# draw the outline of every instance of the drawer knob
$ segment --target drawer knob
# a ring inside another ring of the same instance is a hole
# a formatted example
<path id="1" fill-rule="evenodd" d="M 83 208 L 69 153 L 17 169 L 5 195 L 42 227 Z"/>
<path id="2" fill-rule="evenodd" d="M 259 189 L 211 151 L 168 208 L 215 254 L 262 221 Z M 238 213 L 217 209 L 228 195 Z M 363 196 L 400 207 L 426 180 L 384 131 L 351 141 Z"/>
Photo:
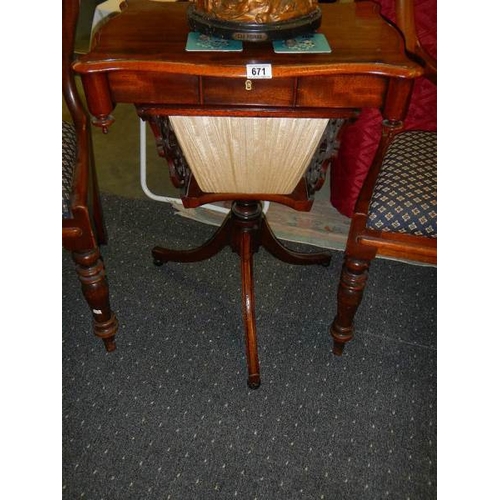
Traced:
<path id="1" fill-rule="evenodd" d="M 245 88 L 247 91 L 252 90 L 252 81 L 247 79 L 245 82 Z"/>

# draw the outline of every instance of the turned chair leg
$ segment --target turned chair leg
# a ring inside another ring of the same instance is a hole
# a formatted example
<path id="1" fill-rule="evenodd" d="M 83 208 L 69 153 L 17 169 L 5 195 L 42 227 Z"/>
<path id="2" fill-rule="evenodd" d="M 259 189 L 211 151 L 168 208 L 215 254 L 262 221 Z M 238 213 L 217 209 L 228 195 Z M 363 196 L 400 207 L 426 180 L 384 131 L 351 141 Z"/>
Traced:
<path id="1" fill-rule="evenodd" d="M 361 302 L 368 277 L 368 272 L 371 260 L 362 259 L 358 259 L 346 256 L 343 265 L 337 296 L 337 313 L 331 326 L 330 331 L 333 338 L 333 353 L 338 356 L 342 355 L 345 344 L 352 339 L 354 332 L 353 323 L 354 317 Z"/>
<path id="2" fill-rule="evenodd" d="M 98 247 L 90 250 L 82 252 L 73 252 L 72 257 L 76 265 L 76 269 L 81 285 L 83 294 L 90 308 L 93 315 L 93 327 L 95 335 L 103 340 L 106 350 L 109 352 L 116 350 L 115 336 L 118 328 L 118 323 L 114 312 L 111 310 L 109 300 L 109 290 L 103 262 Z"/>

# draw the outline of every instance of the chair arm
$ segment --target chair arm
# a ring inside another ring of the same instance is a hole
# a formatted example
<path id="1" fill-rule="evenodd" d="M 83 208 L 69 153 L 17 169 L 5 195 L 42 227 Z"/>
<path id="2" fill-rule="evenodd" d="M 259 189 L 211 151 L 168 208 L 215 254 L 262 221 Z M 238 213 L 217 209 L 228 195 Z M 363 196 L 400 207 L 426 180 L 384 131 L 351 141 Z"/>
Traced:
<path id="1" fill-rule="evenodd" d="M 424 76 L 436 85 L 437 85 L 437 60 L 428 53 L 421 45 L 418 40 L 415 50 L 415 54 L 423 64 L 424 68 Z"/>

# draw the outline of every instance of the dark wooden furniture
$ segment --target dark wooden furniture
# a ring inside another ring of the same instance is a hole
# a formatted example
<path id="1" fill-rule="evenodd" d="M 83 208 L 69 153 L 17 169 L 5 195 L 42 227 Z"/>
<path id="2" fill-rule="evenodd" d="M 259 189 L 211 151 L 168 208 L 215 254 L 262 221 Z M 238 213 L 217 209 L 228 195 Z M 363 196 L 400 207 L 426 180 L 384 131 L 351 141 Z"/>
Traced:
<path id="1" fill-rule="evenodd" d="M 64 0 L 62 7 L 62 88 L 64 100 L 72 118 L 72 122 L 63 122 L 63 154 L 62 239 L 63 247 L 71 252 L 84 296 L 92 312 L 94 333 L 103 340 L 107 351 L 112 351 L 116 348 L 115 337 L 118 327 L 117 319 L 110 307 L 108 286 L 104 266 L 98 246 L 106 242 L 106 235 L 93 160 L 89 118 L 78 93 L 72 68 L 74 40 L 79 8 L 79 0 Z"/>
<path id="2" fill-rule="evenodd" d="M 353 117 L 361 107 L 372 106 L 381 108 L 388 130 L 397 129 L 404 117 L 413 79 L 422 73 L 422 68 L 406 56 L 400 33 L 379 16 L 377 6 L 370 2 L 351 4 L 322 4 L 322 32 L 333 48 L 330 54 L 275 54 L 270 43 L 245 43 L 243 53 L 206 53 L 185 51 L 188 28 L 185 3 L 160 3 L 141 0 L 127 0 L 120 15 L 113 18 L 98 32 L 90 52 L 74 64 L 74 69 L 81 75 L 90 111 L 96 124 L 106 131 L 113 121 L 112 112 L 116 103 L 134 103 L 139 115 L 150 122 L 157 138 L 160 152 L 168 157 L 173 181 L 183 189 L 183 203 L 190 207 L 223 199 L 234 201 L 231 215 L 209 243 L 194 251 L 181 253 L 157 247 L 152 251 L 157 264 L 170 260 L 189 261 L 207 258 L 227 243 L 240 254 L 243 283 L 243 306 L 246 330 L 249 387 L 259 387 L 260 380 L 255 323 L 252 275 L 252 255 L 261 244 L 280 259 L 293 263 L 328 263 L 327 254 L 307 255 L 290 252 L 274 238 L 262 214 L 259 200 L 268 200 L 286 204 L 298 210 L 310 210 L 314 191 L 320 184 L 308 172 L 291 195 L 201 192 L 177 148 L 168 123 L 168 116 L 231 116 L 238 117 L 337 118 Z M 272 79 L 247 79 L 247 63 L 272 65 Z"/>
<path id="3" fill-rule="evenodd" d="M 426 75 L 415 79 L 412 94 L 404 124 L 404 130 L 437 130 L 437 88 L 435 84 L 437 44 L 437 0 L 374 0 L 380 7 L 380 13 L 400 29 L 404 37 L 407 51 L 423 65 Z M 356 120 L 343 128 L 339 149 L 330 171 L 330 202 L 341 213 L 351 218 L 364 181 L 373 162 L 382 132 L 380 111 L 374 108 L 363 108 Z"/>
<path id="4" fill-rule="evenodd" d="M 382 139 L 359 196 L 351 222 L 337 297 L 337 313 L 330 330 L 334 340 L 334 353 L 341 356 L 346 342 L 352 339 L 354 332 L 353 320 L 361 301 L 366 284 L 371 261 L 378 254 L 431 264 L 437 264 L 437 133 L 432 131 L 411 130 L 397 131 L 403 126 L 392 127 L 384 121 Z M 414 24 L 413 0 L 397 0 L 396 5 L 397 22 L 405 36 L 407 50 L 413 52 L 425 69 L 425 77 L 437 85 L 437 61 L 427 54 L 418 40 Z"/>

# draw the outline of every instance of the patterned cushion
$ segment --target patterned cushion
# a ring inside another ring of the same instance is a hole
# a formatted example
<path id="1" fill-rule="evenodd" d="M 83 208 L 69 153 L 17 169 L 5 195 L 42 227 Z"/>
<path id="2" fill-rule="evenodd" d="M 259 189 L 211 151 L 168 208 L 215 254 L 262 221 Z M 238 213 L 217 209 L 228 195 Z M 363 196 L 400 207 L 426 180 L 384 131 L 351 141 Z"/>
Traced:
<path id="1" fill-rule="evenodd" d="M 394 138 L 388 149 L 382 164 L 369 207 L 367 227 L 384 231 L 414 234 L 437 238 L 437 136 L 436 132 L 407 131 L 399 134 Z"/>
<path id="2" fill-rule="evenodd" d="M 62 217 L 67 218 L 71 217 L 71 211 L 70 198 L 72 190 L 73 174 L 76 161 L 77 149 L 77 141 L 75 127 L 70 123 L 63 121 L 62 124 Z"/>
<path id="3" fill-rule="evenodd" d="M 344 215 L 352 218 L 355 204 L 375 154 L 381 135 L 381 126 L 382 118 L 378 109 L 372 108 L 364 108 L 356 122 L 346 127 L 342 135 L 342 140 L 338 155 L 332 166 L 330 183 L 331 189 L 330 199 L 333 206 Z M 437 87 L 422 76 L 415 79 L 407 115 L 404 122 L 404 130 L 416 130 L 437 131 Z M 437 57 L 437 0 L 415 0 L 415 20 L 418 36 L 422 45 L 433 57 Z M 381 7 L 381 14 L 392 21 L 396 22 L 395 8 L 396 2 L 392 0 L 375 0 Z"/>

